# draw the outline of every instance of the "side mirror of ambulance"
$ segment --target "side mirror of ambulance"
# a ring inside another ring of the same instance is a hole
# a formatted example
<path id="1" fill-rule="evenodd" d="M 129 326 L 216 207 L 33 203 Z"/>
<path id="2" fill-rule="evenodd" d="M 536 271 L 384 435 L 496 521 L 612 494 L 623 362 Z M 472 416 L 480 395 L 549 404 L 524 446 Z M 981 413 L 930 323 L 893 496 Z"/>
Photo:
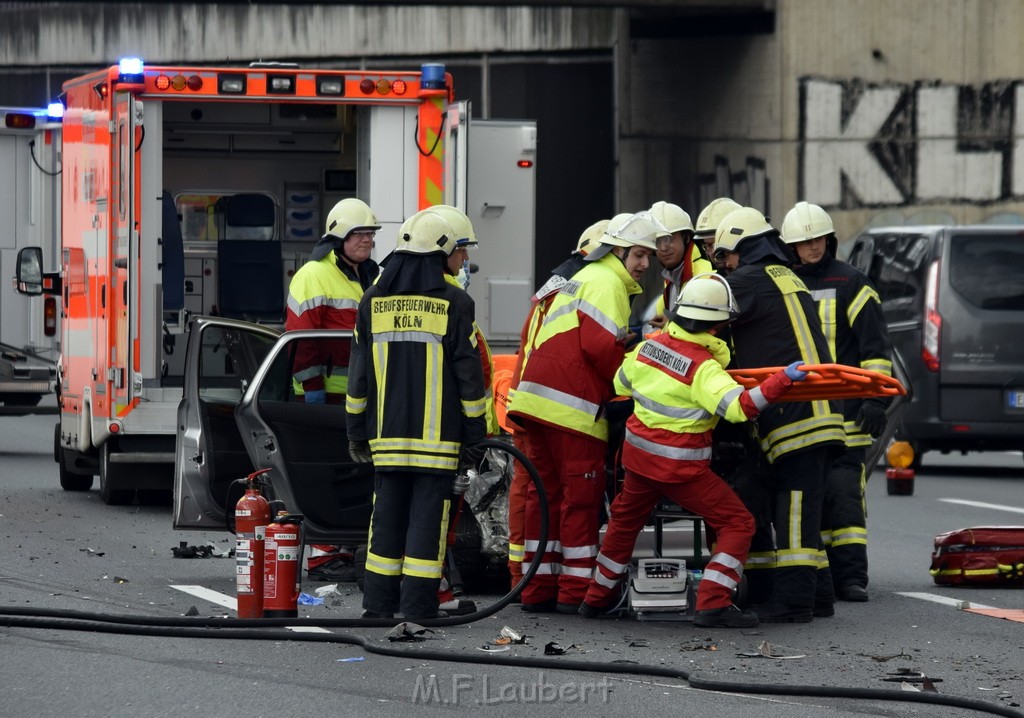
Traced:
<path id="1" fill-rule="evenodd" d="M 38 247 L 25 247 L 19 251 L 17 264 L 15 290 L 22 294 L 33 295 L 43 294 L 42 250 Z"/>

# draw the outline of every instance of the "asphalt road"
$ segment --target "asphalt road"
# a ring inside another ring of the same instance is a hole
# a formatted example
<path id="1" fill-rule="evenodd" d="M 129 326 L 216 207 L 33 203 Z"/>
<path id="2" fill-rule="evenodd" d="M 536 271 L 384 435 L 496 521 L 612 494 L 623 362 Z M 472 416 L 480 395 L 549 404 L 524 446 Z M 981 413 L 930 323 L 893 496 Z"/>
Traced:
<path id="1" fill-rule="evenodd" d="M 1022 589 L 956 589 L 935 587 L 928 572 L 933 536 L 946 530 L 975 525 L 1024 524 L 1024 461 L 1020 454 L 927 455 L 913 496 L 888 496 L 879 473 L 869 482 L 871 602 L 838 605 L 836 616 L 803 625 L 766 625 L 751 631 L 695 629 L 691 624 L 626 620 L 593 622 L 578 617 L 525 615 L 514 606 L 473 624 L 438 629 L 422 644 L 390 643 L 383 628 L 331 629 L 330 633 L 289 632 L 293 641 L 124 635 L 45 628 L 0 626 L 0 716 L 154 717 L 171 716 L 345 716 L 472 715 L 484 707 L 495 715 L 523 715 L 553 703 L 564 716 L 680 715 L 769 716 L 952 716 L 985 714 L 960 708 L 874 698 L 862 700 L 794 695 L 793 685 L 892 691 L 893 697 L 915 697 L 890 680 L 903 670 L 927 675 L 941 695 L 983 702 L 1004 710 L 1024 712 L 1024 624 L 965 612 L 955 606 L 961 601 L 1001 608 L 1024 609 Z M 95 492 L 71 493 L 60 490 L 51 453 L 53 416 L 0 417 L 0 531 L 4 549 L 0 572 L 0 606 L 159 617 L 232 615 L 234 563 L 228 559 L 176 559 L 171 550 L 181 542 L 230 549 L 230 534 L 174 532 L 168 506 L 107 507 Z M 497 655 L 549 662 L 527 667 L 483 665 L 473 661 L 496 656 L 479 650 L 507 626 L 530 636 L 527 644 Z M 299 608 L 306 618 L 355 618 L 361 598 L 354 586 L 343 584 L 323 605 Z M 683 678 L 644 675 L 645 665 L 686 673 L 692 677 L 779 691 L 775 695 L 696 690 Z M 375 647 L 409 651 L 406 657 L 379 656 L 330 637 L 363 636 Z M 544 658 L 544 646 L 551 641 L 568 648 L 566 655 Z M 766 640 L 779 658 L 750 657 Z M 564 670 L 568 661 L 596 663 L 594 671 Z M 636 673 L 612 674 L 610 666 Z"/>

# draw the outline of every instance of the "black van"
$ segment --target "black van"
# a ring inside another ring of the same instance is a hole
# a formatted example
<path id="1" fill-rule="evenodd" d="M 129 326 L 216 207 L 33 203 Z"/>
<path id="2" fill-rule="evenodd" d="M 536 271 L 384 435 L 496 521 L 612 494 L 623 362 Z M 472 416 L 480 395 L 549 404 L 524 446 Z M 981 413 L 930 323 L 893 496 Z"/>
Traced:
<path id="1" fill-rule="evenodd" d="M 915 465 L 925 451 L 1024 450 L 1024 226 L 967 225 L 963 226 L 916 226 L 872 228 L 855 239 L 848 261 L 869 276 L 880 295 L 894 350 L 905 364 L 913 390 L 912 400 L 906 407 L 897 437 L 909 441 L 915 449 Z"/>

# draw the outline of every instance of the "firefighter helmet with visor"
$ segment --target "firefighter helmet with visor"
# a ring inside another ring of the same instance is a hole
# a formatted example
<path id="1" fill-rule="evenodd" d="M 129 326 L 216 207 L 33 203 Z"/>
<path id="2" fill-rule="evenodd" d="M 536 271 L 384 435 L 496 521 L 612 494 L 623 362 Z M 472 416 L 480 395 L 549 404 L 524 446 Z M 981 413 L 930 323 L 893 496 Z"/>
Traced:
<path id="1" fill-rule="evenodd" d="M 688 213 L 679 206 L 665 201 L 658 201 L 652 205 L 649 211 L 651 215 L 665 227 L 670 233 L 683 232 L 694 232 L 694 226 Z"/>
<path id="2" fill-rule="evenodd" d="M 439 252 L 449 257 L 456 247 L 455 232 L 449 223 L 438 213 L 429 208 L 418 212 L 406 220 L 400 227 L 398 241 L 395 251 L 423 255 Z"/>
<path id="3" fill-rule="evenodd" d="M 834 225 L 829 215 L 818 205 L 802 201 L 796 204 L 786 215 L 781 227 L 781 238 L 787 244 L 793 244 L 826 236 L 834 233 Z"/>
<path id="4" fill-rule="evenodd" d="M 444 218 L 454 230 L 457 247 L 477 247 L 479 243 L 469 217 L 459 208 L 449 205 L 436 205 L 427 209 L 436 212 Z"/>
<path id="5" fill-rule="evenodd" d="M 718 323 L 734 319 L 738 313 L 738 306 L 730 287 L 725 278 L 715 273 L 703 273 L 695 276 L 684 286 L 677 302 L 675 312 L 678 317 L 705 322 L 714 322 Z"/>
<path id="6" fill-rule="evenodd" d="M 716 231 L 715 250 L 716 255 L 723 251 L 728 252 L 734 252 L 743 240 L 776 231 L 762 212 L 752 207 L 742 207 L 727 214 L 721 221 Z"/>
<path id="7" fill-rule="evenodd" d="M 356 198 L 345 198 L 338 202 L 330 211 L 326 220 L 325 235 L 333 236 L 345 240 L 352 231 L 378 231 L 381 226 L 370 207 L 364 202 Z"/>
<path id="8" fill-rule="evenodd" d="M 637 246 L 656 251 L 656 241 L 658 237 L 671 235 L 663 226 L 646 211 L 635 213 L 621 213 L 611 219 L 600 240 L 601 244 L 619 247 L 626 247 Z"/>
<path id="9" fill-rule="evenodd" d="M 697 219 L 695 226 L 695 234 L 700 237 L 714 235 L 722 219 L 731 212 L 741 208 L 740 204 L 729 198 L 721 197 L 713 200 L 702 210 Z"/>

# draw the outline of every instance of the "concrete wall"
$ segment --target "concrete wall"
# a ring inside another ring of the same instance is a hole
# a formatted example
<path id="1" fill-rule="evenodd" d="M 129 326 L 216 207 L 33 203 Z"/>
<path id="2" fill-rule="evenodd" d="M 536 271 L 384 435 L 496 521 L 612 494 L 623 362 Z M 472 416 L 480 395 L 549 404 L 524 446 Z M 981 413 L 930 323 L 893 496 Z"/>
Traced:
<path id="1" fill-rule="evenodd" d="M 842 237 L 849 238 L 866 225 L 930 222 L 1024 221 L 1024 119 L 1024 49 L 1019 40 L 1024 30 L 1024 6 L 1017 0 L 854 0 L 840 3 L 805 0 L 778 0 L 774 33 L 735 35 L 726 21 L 719 35 L 633 41 L 621 64 L 619 195 L 624 205 L 641 206 L 655 199 L 674 199 L 696 215 L 709 198 L 725 193 L 758 206 L 779 222 L 795 201 L 806 199 L 828 208 Z"/>
<path id="2" fill-rule="evenodd" d="M 613 10 L 557 7 L 484 7 L 325 5 L 267 5 L 66 3 L 42 9 L 6 10 L 0 32 L 0 66 L 78 65 L 103 66 L 124 55 L 142 56 L 149 62 L 247 62 L 257 59 L 300 59 L 396 57 L 491 52 L 511 53 L 563 51 L 610 47 Z"/>
<path id="3" fill-rule="evenodd" d="M 608 213 L 643 207 L 658 199 L 674 200 L 695 215 L 712 197 L 727 195 L 762 208 L 779 223 L 793 202 L 803 198 L 827 206 L 844 238 L 870 224 L 927 221 L 986 222 L 994 217 L 1018 221 L 1024 213 L 1024 95 L 1024 5 L 1018 0 L 767 0 L 759 2 L 680 1 L 674 8 L 614 9 L 607 7 L 342 5 L 28 4 L 20 11 L 0 3 L 0 74 L 101 67 L 121 55 L 137 53 L 151 62 L 244 62 L 254 59 L 296 59 L 312 65 L 414 63 L 427 58 L 473 66 L 481 98 L 476 109 L 486 115 L 495 94 L 506 90 L 490 81 L 493 62 L 560 63 L 584 53 L 614 53 L 615 71 L 613 197 Z M 631 37 L 631 21 L 642 17 L 657 28 L 661 12 L 667 32 Z M 770 18 L 768 29 L 741 23 L 743 13 Z M 520 106 L 529 106 L 531 89 L 523 87 Z"/>

